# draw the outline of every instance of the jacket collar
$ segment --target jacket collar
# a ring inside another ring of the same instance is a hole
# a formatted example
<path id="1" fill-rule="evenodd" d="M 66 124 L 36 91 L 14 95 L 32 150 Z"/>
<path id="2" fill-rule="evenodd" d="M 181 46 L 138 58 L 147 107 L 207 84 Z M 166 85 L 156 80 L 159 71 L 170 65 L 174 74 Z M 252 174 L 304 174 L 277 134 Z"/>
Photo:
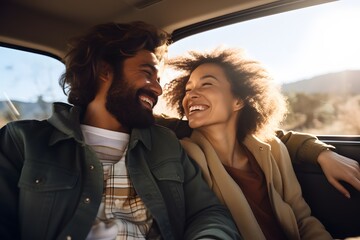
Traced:
<path id="1" fill-rule="evenodd" d="M 142 142 L 147 149 L 150 150 L 151 150 L 151 133 L 153 126 L 152 126 L 148 128 L 138 129 L 132 129 L 130 137 L 129 146 L 129 150 L 130 150 L 135 147 L 138 142 Z"/>
<path id="2" fill-rule="evenodd" d="M 79 142 L 83 142 L 83 139 L 80 126 L 80 117 L 82 112 L 83 112 L 81 108 L 64 103 L 57 102 L 53 104 L 53 112 L 52 116 L 48 120 L 48 122 L 55 127 L 59 131 L 54 131 L 50 140 L 49 144 L 52 145 L 59 141 L 67 139 L 72 138 Z"/>
<path id="3" fill-rule="evenodd" d="M 54 126 L 58 131 L 54 131 L 50 140 L 49 144 L 52 145 L 60 141 L 65 140 L 70 138 L 74 138 L 78 142 L 85 144 L 84 141 L 80 126 L 81 117 L 84 112 L 84 110 L 77 106 L 73 106 L 65 103 L 57 102 L 53 104 L 53 112 L 52 116 L 47 121 Z M 133 129 L 131 132 L 129 144 L 129 149 L 135 147 L 138 142 L 142 142 L 147 149 L 151 150 L 151 131 L 152 127 L 148 128 L 140 129 Z"/>

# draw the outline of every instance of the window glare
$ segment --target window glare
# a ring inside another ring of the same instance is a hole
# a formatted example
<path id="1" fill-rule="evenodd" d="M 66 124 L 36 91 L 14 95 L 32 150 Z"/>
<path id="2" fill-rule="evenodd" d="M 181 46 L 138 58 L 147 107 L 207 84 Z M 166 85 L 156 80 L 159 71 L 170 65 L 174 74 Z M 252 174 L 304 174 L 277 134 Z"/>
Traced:
<path id="1" fill-rule="evenodd" d="M 354 0 L 342 0 L 314 6 L 247 21 L 198 34 L 181 40 L 170 46 L 169 57 L 180 55 L 190 50 L 198 50 L 205 51 L 220 46 L 243 48 L 249 57 L 253 58 L 265 64 L 278 82 L 283 83 L 299 80 L 328 72 L 332 72 L 350 69 L 360 69 L 360 61 L 357 60 L 360 52 L 360 32 L 356 30 L 360 23 L 360 1 Z"/>

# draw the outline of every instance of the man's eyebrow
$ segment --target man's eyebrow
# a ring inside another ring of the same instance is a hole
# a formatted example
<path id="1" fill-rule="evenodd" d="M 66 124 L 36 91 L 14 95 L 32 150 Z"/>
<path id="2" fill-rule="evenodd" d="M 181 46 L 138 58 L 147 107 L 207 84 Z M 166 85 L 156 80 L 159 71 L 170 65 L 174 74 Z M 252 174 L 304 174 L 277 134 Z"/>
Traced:
<path id="1" fill-rule="evenodd" d="M 143 63 L 145 64 L 141 64 L 140 67 L 150 68 L 152 71 L 157 72 L 158 71 L 158 67 L 155 67 L 155 65 L 147 63 Z"/>

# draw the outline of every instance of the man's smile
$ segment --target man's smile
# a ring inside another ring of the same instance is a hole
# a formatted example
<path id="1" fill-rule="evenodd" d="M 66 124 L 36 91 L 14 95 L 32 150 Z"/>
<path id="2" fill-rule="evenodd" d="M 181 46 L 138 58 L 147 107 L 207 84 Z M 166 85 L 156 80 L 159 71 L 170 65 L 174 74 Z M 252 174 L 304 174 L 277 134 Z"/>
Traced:
<path id="1" fill-rule="evenodd" d="M 140 95 L 139 97 L 140 101 L 144 107 L 145 107 L 151 110 L 155 104 L 155 100 L 152 98 L 146 95 Z"/>

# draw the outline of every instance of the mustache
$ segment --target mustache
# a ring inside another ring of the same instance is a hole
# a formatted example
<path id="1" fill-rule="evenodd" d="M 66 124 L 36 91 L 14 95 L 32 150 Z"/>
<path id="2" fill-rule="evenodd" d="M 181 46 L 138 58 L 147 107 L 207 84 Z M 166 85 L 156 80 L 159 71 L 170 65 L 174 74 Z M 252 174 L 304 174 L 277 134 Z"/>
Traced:
<path id="1" fill-rule="evenodd" d="M 158 101 L 158 97 L 154 92 L 147 88 L 142 88 L 137 90 L 127 87 L 118 87 L 117 83 L 112 86 L 111 89 L 112 90 L 109 97 L 114 97 L 116 98 L 122 96 L 131 96 L 131 95 L 135 98 L 137 98 L 142 94 L 146 95 L 153 99 L 154 103 L 154 107 L 156 105 Z"/>

